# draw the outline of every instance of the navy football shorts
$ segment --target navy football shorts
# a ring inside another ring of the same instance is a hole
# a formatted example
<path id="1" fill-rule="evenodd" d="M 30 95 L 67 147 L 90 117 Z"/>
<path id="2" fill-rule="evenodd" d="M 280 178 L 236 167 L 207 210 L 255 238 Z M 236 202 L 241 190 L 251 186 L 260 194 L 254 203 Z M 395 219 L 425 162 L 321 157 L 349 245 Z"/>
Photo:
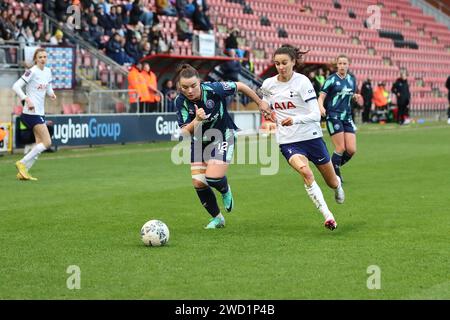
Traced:
<path id="1" fill-rule="evenodd" d="M 317 165 L 322 165 L 327 163 L 331 160 L 325 143 L 321 137 L 314 139 L 285 144 L 280 144 L 280 150 L 283 155 L 288 162 L 293 155 L 298 154 L 305 156 L 307 159 Z"/>
<path id="2" fill-rule="evenodd" d="M 222 140 L 210 142 L 191 141 L 191 163 L 198 162 L 204 162 L 206 163 L 211 160 L 217 160 L 229 163 L 233 160 L 235 141 L 235 137 L 236 136 L 232 135 L 224 141 Z"/>
<path id="3" fill-rule="evenodd" d="M 353 120 L 349 119 L 350 120 L 343 120 L 330 118 L 326 120 L 326 123 L 327 129 L 330 135 L 331 136 L 338 133 L 342 132 L 355 133 L 356 129 Z"/>
<path id="4" fill-rule="evenodd" d="M 36 125 L 41 124 L 45 124 L 45 116 L 37 115 L 33 115 L 25 114 L 23 113 L 20 117 L 21 121 L 30 129 L 31 129 Z"/>

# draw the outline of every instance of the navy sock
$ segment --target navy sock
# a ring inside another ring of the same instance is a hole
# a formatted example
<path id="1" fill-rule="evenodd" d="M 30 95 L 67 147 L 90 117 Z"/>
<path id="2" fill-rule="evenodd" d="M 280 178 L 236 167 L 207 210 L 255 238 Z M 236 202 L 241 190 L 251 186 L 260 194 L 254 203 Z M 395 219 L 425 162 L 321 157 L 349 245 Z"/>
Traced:
<path id="1" fill-rule="evenodd" d="M 214 178 L 206 177 L 206 180 L 209 186 L 212 187 L 213 187 L 221 193 L 223 194 L 227 192 L 228 192 L 228 184 L 226 176 L 225 176 L 221 178 Z"/>
<path id="2" fill-rule="evenodd" d="M 210 187 L 206 187 L 202 189 L 195 189 L 200 200 L 202 204 L 208 212 L 212 217 L 216 217 L 220 212 L 220 210 L 217 203 L 215 195 L 213 191 Z"/>
<path id="3" fill-rule="evenodd" d="M 335 152 L 334 152 L 332 156 L 332 161 L 334 169 L 336 173 L 336 175 L 340 176 L 340 168 L 342 160 L 342 155 L 340 155 Z"/>
<path id="4" fill-rule="evenodd" d="M 343 154 L 342 158 L 341 165 L 342 166 L 349 161 L 351 160 L 349 159 L 351 159 L 353 155 L 351 155 L 345 151 Z"/>

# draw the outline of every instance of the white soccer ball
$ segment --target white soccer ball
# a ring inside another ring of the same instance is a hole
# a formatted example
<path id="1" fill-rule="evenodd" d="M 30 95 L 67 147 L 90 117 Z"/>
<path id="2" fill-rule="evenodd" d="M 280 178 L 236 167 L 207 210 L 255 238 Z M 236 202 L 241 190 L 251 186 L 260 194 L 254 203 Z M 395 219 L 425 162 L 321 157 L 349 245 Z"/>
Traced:
<path id="1" fill-rule="evenodd" d="M 141 229 L 141 238 L 144 244 L 148 246 L 162 246 L 166 244 L 169 240 L 169 230 L 166 224 L 159 220 L 150 220 L 143 225 Z"/>

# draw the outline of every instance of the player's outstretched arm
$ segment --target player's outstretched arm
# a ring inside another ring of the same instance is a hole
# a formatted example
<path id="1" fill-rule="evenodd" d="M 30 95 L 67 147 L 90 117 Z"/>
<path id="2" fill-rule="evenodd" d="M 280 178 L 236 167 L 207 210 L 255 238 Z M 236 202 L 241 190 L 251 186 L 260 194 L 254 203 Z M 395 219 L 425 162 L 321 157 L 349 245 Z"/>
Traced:
<path id="1" fill-rule="evenodd" d="M 265 117 L 271 115 L 271 110 L 268 104 L 261 99 L 255 92 L 254 90 L 253 90 L 245 84 L 241 82 L 236 82 L 237 88 L 238 91 L 242 92 L 250 98 L 255 102 L 256 102 L 260 110 L 263 114 Z"/>

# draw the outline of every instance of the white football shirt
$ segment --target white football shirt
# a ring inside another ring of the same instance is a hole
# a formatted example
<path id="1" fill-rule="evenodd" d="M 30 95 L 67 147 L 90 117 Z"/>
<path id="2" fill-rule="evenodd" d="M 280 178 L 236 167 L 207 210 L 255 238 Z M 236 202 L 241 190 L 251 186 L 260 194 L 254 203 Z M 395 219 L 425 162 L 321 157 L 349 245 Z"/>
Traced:
<path id="1" fill-rule="evenodd" d="M 26 102 L 22 113 L 28 114 L 35 115 L 45 115 L 45 111 L 44 107 L 46 94 L 53 94 L 52 84 L 51 86 L 52 76 L 51 71 L 47 66 L 42 70 L 36 65 L 35 65 L 24 73 L 21 78 L 22 80 L 26 82 L 25 91 L 26 95 L 30 98 L 34 105 L 34 110 L 29 110 Z"/>
<path id="2" fill-rule="evenodd" d="M 313 104 L 307 102 L 314 99 L 317 99 L 315 91 L 309 79 L 304 75 L 294 72 L 292 78 L 287 82 L 281 82 L 277 80 L 278 75 L 265 80 L 262 85 L 263 100 L 267 102 L 272 107 L 276 114 L 277 124 L 276 138 L 279 144 L 284 144 L 315 139 L 323 136 L 320 124 L 320 110 L 317 102 Z M 295 117 L 305 119 L 305 123 L 294 124 L 290 126 L 281 126 L 281 121 L 288 117 Z"/>

